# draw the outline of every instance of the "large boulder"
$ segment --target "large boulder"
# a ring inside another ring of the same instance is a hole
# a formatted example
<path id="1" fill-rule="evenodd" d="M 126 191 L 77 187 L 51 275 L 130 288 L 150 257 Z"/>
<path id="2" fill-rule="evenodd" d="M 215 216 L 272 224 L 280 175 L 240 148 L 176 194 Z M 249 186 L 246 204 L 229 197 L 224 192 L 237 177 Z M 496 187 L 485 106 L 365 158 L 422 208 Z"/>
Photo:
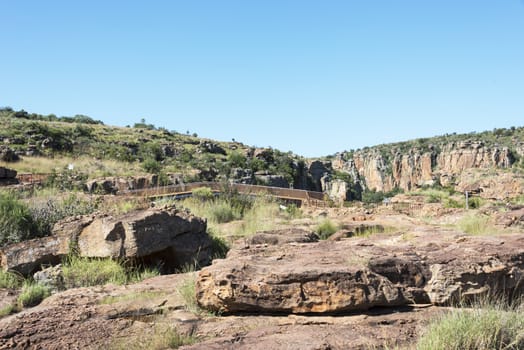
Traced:
<path id="1" fill-rule="evenodd" d="M 150 209 L 132 212 L 118 217 L 98 217 L 80 233 L 77 244 L 79 255 L 87 257 L 106 257 L 118 259 L 152 259 L 157 260 L 167 266 L 178 265 L 189 263 L 208 264 L 210 258 L 211 240 L 206 231 L 207 225 L 205 220 L 174 208 L 150 208 Z"/>
<path id="2" fill-rule="evenodd" d="M 2 145 L 1 147 L 0 145 L 0 161 L 9 162 L 15 162 L 21 159 L 18 156 L 15 151 L 10 148 L 10 147 Z"/>
<path id="3" fill-rule="evenodd" d="M 304 244 L 294 243 L 279 246 L 261 245 L 230 251 L 227 259 L 217 261 L 200 271 L 197 283 L 197 301 L 205 309 L 229 313 L 240 312 L 287 313 L 337 313 L 367 309 L 377 306 L 387 307 L 417 303 L 450 304 L 465 299 L 472 299 L 489 294 L 507 294 L 514 297 L 524 294 L 524 233 L 497 237 L 464 237 L 453 238 L 449 236 L 413 239 L 409 242 L 387 238 L 370 242 L 361 238 Z"/>
<path id="4" fill-rule="evenodd" d="M 3 167 L 0 167 L 0 185 L 7 185 L 18 184 L 18 181 L 16 177 L 17 175 L 17 171 L 15 170 Z"/>
<path id="5" fill-rule="evenodd" d="M 73 250 L 83 257 L 123 259 L 159 266 L 169 273 L 185 265 L 205 265 L 210 262 L 212 241 L 206 230 L 207 226 L 206 221 L 185 212 L 178 211 L 174 208 L 150 208 L 115 217 L 104 215 L 91 215 L 72 218 L 57 223 L 54 227 L 52 236 L 30 240 L 0 248 L 0 267 L 5 270 L 17 271 L 25 275 L 29 275 L 40 269 L 42 265 L 56 265 Z"/>

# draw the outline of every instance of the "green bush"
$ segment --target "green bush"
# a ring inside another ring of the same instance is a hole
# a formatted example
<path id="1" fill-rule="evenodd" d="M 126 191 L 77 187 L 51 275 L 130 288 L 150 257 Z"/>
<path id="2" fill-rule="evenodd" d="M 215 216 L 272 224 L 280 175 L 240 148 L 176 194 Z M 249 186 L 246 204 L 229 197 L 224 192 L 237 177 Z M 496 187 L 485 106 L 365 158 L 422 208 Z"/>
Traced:
<path id="1" fill-rule="evenodd" d="M 479 235 L 491 233 L 494 233 L 495 229 L 493 227 L 489 222 L 489 217 L 485 216 L 477 215 L 474 214 L 463 217 L 457 224 L 459 229 L 466 233 L 474 235 Z"/>
<path id="2" fill-rule="evenodd" d="M 319 223 L 315 229 L 315 231 L 319 236 L 320 239 L 324 240 L 328 238 L 338 230 L 338 228 L 331 220 L 326 218 L 321 222 Z"/>
<path id="3" fill-rule="evenodd" d="M 18 301 L 21 306 L 26 307 L 30 307 L 35 306 L 41 303 L 41 301 L 50 295 L 50 291 L 48 287 L 31 281 L 26 281 L 23 286 L 21 294 L 18 297 Z"/>
<path id="4" fill-rule="evenodd" d="M 212 258 L 215 259 L 221 259 L 225 258 L 229 250 L 229 246 L 225 240 L 223 238 L 215 236 L 211 234 L 210 233 L 212 240 L 211 248 L 212 252 Z"/>
<path id="5" fill-rule="evenodd" d="M 208 187 L 199 187 L 201 188 L 197 188 L 192 191 L 192 196 L 196 199 L 204 201 L 209 200 L 213 200 L 214 196 L 212 189 Z"/>
<path id="6" fill-rule="evenodd" d="M 21 286 L 23 282 L 23 278 L 22 276 L 12 272 L 6 271 L 4 271 L 0 269 L 0 288 L 7 288 L 12 289 L 17 288 Z"/>
<path id="7" fill-rule="evenodd" d="M 7 192 L 0 192 L 0 246 L 4 246 L 8 244 L 24 241 L 38 236 L 39 234 L 28 206 L 17 198 L 13 193 Z"/>
<path id="8" fill-rule="evenodd" d="M 471 309 L 458 309 L 448 313 L 431 323 L 418 342 L 416 350 L 491 350 L 496 349 L 515 350 L 524 348 L 524 318 L 517 309 L 491 305 L 485 306 L 481 305 Z"/>
<path id="9" fill-rule="evenodd" d="M 154 159 L 150 158 L 147 158 L 142 164 L 142 168 L 147 172 L 153 174 L 157 174 L 161 171 L 162 167 L 161 163 L 158 161 Z"/>
<path id="10" fill-rule="evenodd" d="M 84 287 L 108 284 L 106 283 L 122 284 L 138 282 L 146 278 L 154 277 L 159 275 L 159 271 L 155 269 L 150 269 L 144 268 L 140 269 L 135 267 L 127 267 L 121 262 L 106 258 L 87 258 L 71 255 L 64 261 L 62 269 L 64 278 L 64 282 L 67 287 Z"/>
<path id="11" fill-rule="evenodd" d="M 63 273 L 66 286 L 71 287 L 84 287 L 98 285 L 103 285 L 108 283 L 123 284 L 127 281 L 126 269 L 119 262 L 109 259 L 95 259 L 83 258 L 75 256 L 71 256 L 63 263 Z"/>

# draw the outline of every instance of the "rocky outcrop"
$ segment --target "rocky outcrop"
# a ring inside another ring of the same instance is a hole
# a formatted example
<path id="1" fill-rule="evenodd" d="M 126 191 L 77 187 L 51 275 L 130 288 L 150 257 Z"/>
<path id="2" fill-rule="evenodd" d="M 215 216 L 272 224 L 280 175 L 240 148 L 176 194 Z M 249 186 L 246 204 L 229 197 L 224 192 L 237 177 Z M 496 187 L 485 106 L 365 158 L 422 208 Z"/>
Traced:
<path id="1" fill-rule="evenodd" d="M 333 162 L 333 170 L 349 173 L 355 183 L 362 179 L 365 188 L 373 190 L 386 192 L 396 188 L 407 190 L 417 187 L 439 184 L 446 186 L 457 186 L 456 180 L 463 172 L 473 169 L 499 169 L 511 167 L 516 160 L 511 151 L 508 147 L 486 146 L 482 141 L 465 141 L 445 144 L 438 147 L 430 145 L 423 150 L 415 147 L 402 152 L 398 150 L 392 149 L 387 153 L 381 153 L 375 148 L 353 152 L 349 158 L 347 154 L 338 154 Z"/>
<path id="2" fill-rule="evenodd" d="M 137 211 L 117 217 L 105 216 L 88 216 L 78 217 L 60 222 L 55 225 L 52 236 L 27 241 L 6 246 L 0 249 L 0 266 L 5 270 L 14 270 L 26 275 L 33 273 L 43 265 L 56 265 L 74 249 L 81 257 L 124 259 L 162 266 L 167 273 L 186 264 L 207 265 L 211 258 L 211 239 L 206 232 L 206 221 L 187 213 L 171 208 L 152 208 L 145 210 Z"/>
<path id="3" fill-rule="evenodd" d="M 19 182 L 16 177 L 17 176 L 17 172 L 15 170 L 3 167 L 0 167 L 0 186 L 5 185 L 9 185 L 18 184 Z"/>
<path id="4" fill-rule="evenodd" d="M 275 187 L 288 188 L 291 186 L 290 185 L 286 178 L 282 175 L 274 175 L 268 174 L 265 172 L 258 172 L 256 173 L 255 174 L 255 178 L 257 183 L 262 184 L 266 186 Z"/>
<path id="5" fill-rule="evenodd" d="M 154 187 L 158 185 L 158 175 L 151 175 L 121 178 L 123 177 L 109 177 L 91 180 L 87 182 L 85 190 L 90 193 L 113 194 L 125 191 L 136 190 Z"/>
<path id="6" fill-rule="evenodd" d="M 20 160 L 20 158 L 16 153 L 16 152 L 9 147 L 4 145 L 0 145 L 0 161 L 9 162 L 15 162 L 19 160 Z"/>
<path id="7" fill-rule="evenodd" d="M 204 265 L 209 263 L 211 241 L 206 232 L 206 221 L 185 212 L 181 212 L 174 208 L 164 209 L 151 208 L 143 211 L 134 212 L 118 217 L 98 217 L 79 234 L 77 244 L 79 255 L 87 257 L 107 257 L 117 259 L 135 259 L 144 258 L 153 259 L 157 257 L 165 264 L 171 266 L 175 265 L 180 266 L 187 262 L 194 262 Z"/>
<path id="8" fill-rule="evenodd" d="M 301 244 L 290 244 L 277 247 L 269 245 L 252 247 L 230 251 L 227 259 L 220 260 L 199 272 L 197 283 L 197 299 L 200 305 L 206 309 L 228 313 L 243 312 L 284 313 L 338 313 L 369 309 L 376 306 L 388 307 L 418 303 L 449 304 L 467 298 L 473 298 L 492 293 L 497 294 L 506 293 L 515 297 L 524 294 L 524 285 L 521 280 L 524 275 L 524 234 L 490 237 L 462 237 L 452 240 L 448 237 L 437 239 L 429 244 L 427 238 L 407 243 L 400 241 L 393 243 L 390 238 L 369 242 L 359 239 Z"/>

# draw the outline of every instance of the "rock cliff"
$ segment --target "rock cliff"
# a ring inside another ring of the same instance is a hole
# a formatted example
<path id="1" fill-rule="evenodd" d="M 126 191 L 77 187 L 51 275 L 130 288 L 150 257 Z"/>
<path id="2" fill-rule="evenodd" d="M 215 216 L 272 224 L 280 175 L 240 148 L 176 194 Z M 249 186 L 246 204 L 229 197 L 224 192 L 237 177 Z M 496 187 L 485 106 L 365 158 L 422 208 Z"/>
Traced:
<path id="1" fill-rule="evenodd" d="M 482 141 L 467 140 L 469 141 L 452 142 L 435 145 L 426 145 L 422 147 L 411 147 L 381 146 L 350 152 L 344 152 L 336 154 L 331 164 L 333 171 L 345 173 L 351 178 L 353 183 L 357 183 L 366 189 L 387 192 L 397 188 L 407 191 L 417 187 L 439 185 L 456 187 L 461 183 L 465 187 L 461 175 L 465 172 L 477 169 L 481 172 L 487 173 L 511 168 L 518 165 L 517 161 L 523 154 L 523 147 L 521 143 L 515 144 L 514 148 L 503 146 L 486 144 Z M 524 186 L 512 184 L 502 189 L 491 189 L 490 194 L 503 192 L 507 196 L 517 196 L 523 193 Z M 329 190 L 330 186 L 325 186 L 324 191 Z M 522 179 L 516 182 L 522 183 Z"/>

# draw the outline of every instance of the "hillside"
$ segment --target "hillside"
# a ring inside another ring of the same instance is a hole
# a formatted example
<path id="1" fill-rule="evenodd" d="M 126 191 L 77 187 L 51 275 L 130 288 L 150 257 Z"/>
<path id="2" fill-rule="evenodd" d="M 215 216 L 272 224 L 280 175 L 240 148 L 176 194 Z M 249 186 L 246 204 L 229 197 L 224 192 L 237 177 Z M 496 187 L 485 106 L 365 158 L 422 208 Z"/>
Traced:
<path id="1" fill-rule="evenodd" d="M 145 120 L 128 127 L 108 126 L 87 116 L 61 117 L 36 114 L 4 108 L 0 110 L 0 121 L 3 127 L 0 133 L 2 165 L 16 170 L 20 173 L 51 173 L 57 175 L 74 173 L 77 185 L 99 178 L 149 176 L 148 186 L 198 181 L 225 181 L 323 191 L 334 201 L 361 200 L 366 193 L 407 191 L 423 187 L 449 187 L 462 192 L 467 186 L 486 187 L 480 180 L 490 177 L 492 183 L 504 173 L 506 184 L 503 189 L 498 188 L 487 189 L 488 197 L 516 197 L 521 195 L 524 164 L 524 126 L 467 134 L 450 134 L 341 152 L 334 155 L 314 160 L 270 148 L 256 148 L 237 142 L 225 142 L 200 138 L 195 134 L 185 134 L 148 124 Z M 74 169 L 65 171 L 71 163 Z"/>

